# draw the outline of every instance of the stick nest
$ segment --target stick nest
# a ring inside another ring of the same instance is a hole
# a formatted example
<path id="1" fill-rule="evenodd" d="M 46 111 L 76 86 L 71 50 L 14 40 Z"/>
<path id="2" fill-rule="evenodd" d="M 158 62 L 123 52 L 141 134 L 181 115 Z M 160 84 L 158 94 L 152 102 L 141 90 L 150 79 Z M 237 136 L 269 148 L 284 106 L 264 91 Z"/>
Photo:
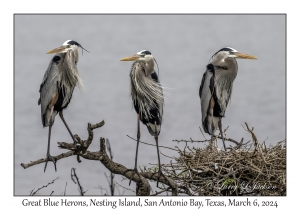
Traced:
<path id="1" fill-rule="evenodd" d="M 286 196 L 286 140 L 279 142 L 274 146 L 267 148 L 264 143 L 259 143 L 252 129 L 245 123 L 247 130 L 252 136 L 253 143 L 249 143 L 244 144 L 236 142 L 237 146 L 230 148 L 230 151 L 224 151 L 210 145 L 203 148 L 190 148 L 185 139 L 186 147 L 181 151 L 178 147 L 179 157 L 176 157 L 174 163 L 164 164 L 164 170 L 170 178 L 174 180 L 179 185 L 184 186 L 189 189 L 192 195 L 205 196 L 244 195 L 251 196 Z"/>

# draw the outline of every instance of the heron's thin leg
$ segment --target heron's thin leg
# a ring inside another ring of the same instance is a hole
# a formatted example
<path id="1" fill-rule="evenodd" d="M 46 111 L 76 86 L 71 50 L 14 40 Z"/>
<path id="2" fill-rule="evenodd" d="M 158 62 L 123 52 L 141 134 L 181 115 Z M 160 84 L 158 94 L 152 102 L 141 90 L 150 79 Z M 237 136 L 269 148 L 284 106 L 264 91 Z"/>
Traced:
<path id="1" fill-rule="evenodd" d="M 212 150 L 213 148 L 213 144 L 214 134 L 212 134 L 211 137 L 210 149 Z"/>
<path id="2" fill-rule="evenodd" d="M 137 169 L 137 163 L 138 151 L 140 136 L 140 116 L 138 113 L 137 120 L 137 143 L 136 152 L 135 161 L 135 165 L 134 169 Z"/>
<path id="3" fill-rule="evenodd" d="M 138 113 L 137 118 L 137 143 L 136 150 L 135 161 L 134 172 L 138 173 L 137 172 L 137 163 L 138 151 L 140 136 L 140 116 Z M 129 184 L 130 186 L 134 173 L 132 173 Z"/>
<path id="4" fill-rule="evenodd" d="M 156 143 L 158 157 L 159 169 L 160 173 L 161 171 L 160 156 L 159 152 L 158 141 L 157 128 L 156 121 L 155 124 L 155 136 L 154 136 Z"/>
<path id="5" fill-rule="evenodd" d="M 170 184 L 169 180 L 168 180 L 162 172 L 161 168 L 160 157 L 158 142 L 158 137 L 157 126 L 156 121 L 154 122 L 155 126 L 155 134 L 154 136 L 156 143 L 158 158 L 158 163 L 159 167 L 158 172 L 157 187 L 158 187 L 159 177 L 161 176 L 165 177 L 163 178 L 166 179 L 169 183 Z"/>
<path id="6" fill-rule="evenodd" d="M 66 127 L 72 138 L 74 142 L 74 144 L 75 144 L 79 143 L 75 140 L 74 136 L 68 126 L 63 116 L 63 112 L 62 109 L 59 113 L 59 115 Z"/>
<path id="7" fill-rule="evenodd" d="M 52 121 L 52 116 L 54 108 L 54 107 L 53 105 L 50 112 L 50 116 L 48 122 L 50 124 L 52 124 L 51 119 Z"/>
<path id="8" fill-rule="evenodd" d="M 227 150 L 224 139 L 223 135 L 222 126 L 221 119 L 223 118 L 220 118 L 219 121 L 219 128 L 220 130 L 223 143 L 223 145 L 226 152 Z"/>
<path id="9" fill-rule="evenodd" d="M 51 134 L 51 130 L 53 123 L 52 118 L 51 120 L 52 116 L 51 114 L 50 120 L 52 121 L 51 123 L 50 121 L 48 136 L 48 142 L 47 153 L 46 157 L 47 155 L 46 159 L 47 157 L 44 169 L 44 173 L 46 170 L 48 161 L 50 160 L 54 163 L 55 171 L 57 171 L 56 164 L 56 159 L 50 155 L 50 144 Z"/>

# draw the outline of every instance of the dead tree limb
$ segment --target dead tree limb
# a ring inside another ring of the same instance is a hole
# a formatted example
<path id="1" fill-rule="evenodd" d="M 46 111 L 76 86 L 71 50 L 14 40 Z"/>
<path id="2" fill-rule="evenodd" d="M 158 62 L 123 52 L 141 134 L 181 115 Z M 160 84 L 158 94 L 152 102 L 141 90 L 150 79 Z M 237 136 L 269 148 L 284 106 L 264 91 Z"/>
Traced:
<path id="1" fill-rule="evenodd" d="M 88 132 L 88 136 L 87 140 L 82 140 L 78 135 L 74 135 L 78 142 L 77 146 L 72 143 L 58 142 L 59 148 L 71 150 L 54 157 L 58 160 L 71 156 L 76 155 L 79 163 L 81 162 L 79 157 L 90 160 L 98 160 L 112 173 L 121 175 L 129 179 L 130 179 L 133 172 L 132 181 L 136 182 L 137 187 L 136 191 L 136 195 L 141 196 L 146 196 L 150 195 L 150 185 L 147 179 L 155 181 L 160 180 L 158 181 L 172 188 L 172 194 L 177 196 L 177 184 L 171 179 L 166 180 L 163 176 L 159 177 L 157 173 L 153 172 L 142 172 L 138 175 L 132 170 L 128 169 L 124 166 L 111 160 L 106 151 L 105 139 L 102 136 L 100 139 L 100 150 L 95 152 L 88 151 L 88 148 L 92 142 L 94 136 L 93 133 L 93 129 L 95 129 L 104 126 L 104 121 L 93 125 L 89 123 L 87 128 Z M 44 162 L 47 160 L 45 158 L 25 164 L 21 162 L 21 166 L 25 169 Z"/>

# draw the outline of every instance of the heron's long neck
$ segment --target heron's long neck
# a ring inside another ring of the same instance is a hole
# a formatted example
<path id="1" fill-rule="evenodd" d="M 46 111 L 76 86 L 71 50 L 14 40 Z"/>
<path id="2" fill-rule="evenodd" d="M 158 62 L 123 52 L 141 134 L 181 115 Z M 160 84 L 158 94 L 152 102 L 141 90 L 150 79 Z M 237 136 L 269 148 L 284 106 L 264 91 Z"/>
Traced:
<path id="1" fill-rule="evenodd" d="M 150 59 L 145 62 L 146 64 L 145 68 L 146 66 L 146 72 L 147 76 L 146 74 L 147 77 L 151 72 L 152 74 L 152 72 L 154 68 L 154 61 L 152 57 L 151 59 Z"/>
<path id="2" fill-rule="evenodd" d="M 236 59 L 232 58 L 234 59 L 226 59 L 228 60 L 227 63 L 229 73 L 234 80 L 237 75 L 238 69 L 238 65 Z"/>
<path id="3" fill-rule="evenodd" d="M 72 52 L 68 52 L 63 55 L 64 57 L 64 59 L 62 65 L 62 70 L 61 75 L 62 73 L 62 78 L 61 82 L 66 88 L 70 89 L 74 89 L 80 79 L 77 68 L 76 63 L 77 65 L 77 60 L 76 55 Z"/>
<path id="4" fill-rule="evenodd" d="M 237 63 L 235 59 L 227 59 L 225 63 L 227 64 L 225 66 L 223 62 L 223 64 L 221 67 L 217 67 L 215 66 L 219 64 L 214 64 L 215 68 L 215 78 L 214 80 L 216 89 L 216 93 L 221 99 L 219 100 L 225 100 L 226 97 L 228 97 L 228 99 L 226 103 L 227 104 L 229 99 L 231 98 L 232 89 L 233 87 L 233 83 L 237 75 L 238 69 Z M 224 90 L 225 90 L 225 92 L 221 92 Z"/>
<path id="5" fill-rule="evenodd" d="M 215 62 L 217 61 L 212 62 L 212 63 L 215 67 L 221 74 L 225 74 L 233 79 L 236 77 L 238 70 L 238 65 L 236 61 L 236 59 L 225 59 L 227 60 L 222 60 Z"/>

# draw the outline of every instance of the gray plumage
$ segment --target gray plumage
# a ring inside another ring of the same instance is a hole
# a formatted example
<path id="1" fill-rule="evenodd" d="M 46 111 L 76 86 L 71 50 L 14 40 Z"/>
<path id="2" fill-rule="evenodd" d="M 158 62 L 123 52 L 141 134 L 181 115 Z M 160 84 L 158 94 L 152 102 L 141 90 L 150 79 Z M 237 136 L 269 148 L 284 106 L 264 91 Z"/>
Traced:
<path id="1" fill-rule="evenodd" d="M 74 142 L 75 145 L 77 142 L 74 137 L 63 116 L 63 111 L 68 105 L 70 103 L 75 86 L 82 87 L 82 82 L 79 76 L 77 65 L 79 58 L 78 51 L 78 47 L 81 47 L 83 49 L 81 45 L 75 41 L 71 40 L 67 40 L 61 47 L 56 48 L 52 50 L 47 53 L 48 54 L 56 53 L 52 59 L 45 73 L 39 90 L 40 94 L 40 97 L 38 101 L 38 105 L 41 105 L 41 115 L 43 127 L 49 127 L 48 138 L 47 157 L 45 166 L 44 171 L 46 170 L 47 164 L 49 160 L 53 161 L 56 171 L 56 162 L 55 158 L 50 155 L 50 149 L 51 129 L 54 123 L 55 117 L 58 113 L 63 122 L 64 123 Z"/>
<path id="2" fill-rule="evenodd" d="M 56 104 L 60 91 L 63 96 L 63 100 L 60 106 L 62 108 L 66 107 L 69 103 L 71 99 L 74 89 L 76 85 L 82 88 L 82 82 L 78 73 L 77 64 L 79 60 L 78 51 L 78 45 L 70 45 L 70 50 L 64 53 L 57 53 L 52 60 L 49 65 L 47 70 L 44 75 L 42 83 L 40 87 L 40 95 L 39 104 L 41 104 L 41 113 L 43 125 L 45 127 L 49 126 L 50 123 L 53 124 L 56 115 L 59 110 L 54 108 L 51 116 L 51 111 L 52 107 Z"/>
<path id="3" fill-rule="evenodd" d="M 203 128 L 205 132 L 213 136 L 214 133 L 218 127 L 221 131 L 221 121 L 222 117 L 225 117 L 225 112 L 229 101 L 231 97 L 233 87 L 233 83 L 237 75 L 238 71 L 238 66 L 235 58 L 256 59 L 256 57 L 241 53 L 229 47 L 221 49 L 213 55 L 211 63 L 207 65 L 206 71 L 203 75 L 202 81 L 200 87 L 199 93 L 201 105 L 202 123 Z M 224 144 L 224 140 L 222 130 L 221 133 L 223 142 Z M 226 151 L 225 143 L 224 147 Z"/>
<path id="4" fill-rule="evenodd" d="M 121 59 L 121 61 L 135 61 L 132 65 L 130 73 L 130 88 L 132 103 L 137 113 L 137 141 L 135 161 L 135 165 L 133 171 L 137 174 L 137 165 L 138 149 L 140 137 L 140 121 L 147 126 L 149 132 L 154 138 L 156 142 L 159 169 L 158 170 L 159 176 L 163 176 L 161 168 L 159 151 L 158 144 L 158 135 L 160 134 L 162 121 L 163 109 L 164 101 L 163 90 L 160 83 L 157 75 L 154 69 L 154 61 L 156 62 L 154 58 L 148 50 L 143 50 L 132 56 Z M 131 177 L 129 184 L 130 185 L 134 172 Z"/>
<path id="5" fill-rule="evenodd" d="M 154 69 L 154 64 L 153 60 L 147 63 L 142 60 L 138 60 L 133 63 L 130 73 L 131 82 L 130 83 L 130 88 L 132 103 L 136 110 L 140 115 L 140 119 L 147 127 L 150 134 L 154 136 L 155 134 L 155 128 L 154 121 L 156 121 L 157 128 L 157 134 L 159 135 L 161 128 L 164 101 L 163 90 L 160 83 L 156 73 Z"/>

